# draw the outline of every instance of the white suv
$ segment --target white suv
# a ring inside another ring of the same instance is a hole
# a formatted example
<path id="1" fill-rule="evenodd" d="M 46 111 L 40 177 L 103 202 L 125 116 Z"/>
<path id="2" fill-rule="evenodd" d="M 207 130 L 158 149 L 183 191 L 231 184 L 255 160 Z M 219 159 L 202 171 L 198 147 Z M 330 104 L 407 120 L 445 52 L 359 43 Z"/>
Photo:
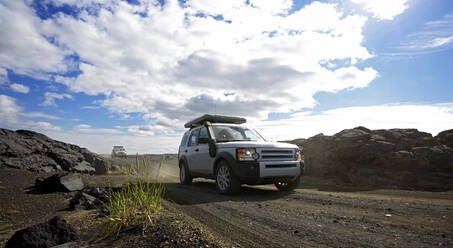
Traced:
<path id="1" fill-rule="evenodd" d="M 256 185 L 273 183 L 279 190 L 286 191 L 292 190 L 299 185 L 300 177 L 304 171 L 304 164 L 300 157 L 300 151 L 296 145 L 284 143 L 268 142 L 256 131 L 243 125 L 247 121 L 242 118 L 213 115 L 205 115 L 185 124 L 185 128 L 190 128 L 183 136 L 179 149 L 178 155 L 180 171 L 180 183 L 189 185 L 196 176 L 215 180 L 218 192 L 224 194 L 231 194 L 238 193 L 242 184 Z"/>

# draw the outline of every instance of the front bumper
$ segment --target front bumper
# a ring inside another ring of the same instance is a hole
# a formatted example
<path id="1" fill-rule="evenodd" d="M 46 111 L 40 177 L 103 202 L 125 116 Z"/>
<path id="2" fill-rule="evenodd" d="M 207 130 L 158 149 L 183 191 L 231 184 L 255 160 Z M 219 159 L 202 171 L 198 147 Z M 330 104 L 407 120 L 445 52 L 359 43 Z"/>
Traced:
<path id="1" fill-rule="evenodd" d="M 264 162 L 252 161 L 235 161 L 233 168 L 234 173 L 239 177 L 241 183 L 250 184 L 264 184 L 273 183 L 276 181 L 288 180 L 292 180 L 304 173 L 304 165 L 303 161 L 268 161 Z"/>

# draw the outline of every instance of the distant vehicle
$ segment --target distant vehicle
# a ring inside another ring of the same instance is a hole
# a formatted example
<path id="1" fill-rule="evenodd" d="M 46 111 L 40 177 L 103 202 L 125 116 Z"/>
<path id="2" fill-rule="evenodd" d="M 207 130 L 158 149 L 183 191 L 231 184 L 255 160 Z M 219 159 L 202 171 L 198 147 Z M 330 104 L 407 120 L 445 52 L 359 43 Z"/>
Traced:
<path id="1" fill-rule="evenodd" d="M 239 192 L 242 184 L 256 185 L 263 184 L 274 184 L 280 191 L 289 191 L 294 189 L 300 184 L 300 177 L 304 171 L 304 163 L 301 159 L 299 148 L 295 145 L 284 143 L 268 142 L 256 131 L 243 125 L 247 121 L 243 118 L 214 115 L 204 115 L 185 124 L 185 128 L 190 128 L 184 135 L 180 144 L 178 156 L 180 171 L 180 184 L 190 184 L 195 177 L 215 179 L 217 191 L 223 194 L 234 194 Z"/>
<path id="2" fill-rule="evenodd" d="M 112 153 L 111 157 L 119 157 L 123 158 L 127 157 L 127 154 L 125 148 L 122 146 L 113 146 Z"/>

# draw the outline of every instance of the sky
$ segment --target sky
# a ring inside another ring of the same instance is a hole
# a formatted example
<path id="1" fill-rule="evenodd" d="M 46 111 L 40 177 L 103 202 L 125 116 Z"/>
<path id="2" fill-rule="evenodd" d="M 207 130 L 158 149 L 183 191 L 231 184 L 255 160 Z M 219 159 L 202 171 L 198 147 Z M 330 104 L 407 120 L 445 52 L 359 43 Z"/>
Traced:
<path id="1" fill-rule="evenodd" d="M 249 124 L 270 140 L 284 140 L 310 137 L 320 133 L 331 135 L 344 129 L 362 126 L 372 129 L 393 128 L 414 128 L 436 135 L 441 131 L 453 128 L 453 0 L 334 0 L 320 1 L 298 0 L 240 0 L 220 1 L 198 0 L 142 0 L 126 1 L 104 0 L 0 0 L 0 128 L 27 129 L 43 133 L 55 139 L 79 145 L 98 153 L 110 153 L 113 145 L 123 145 L 129 153 L 176 153 L 187 121 L 206 113 L 246 117 Z"/>

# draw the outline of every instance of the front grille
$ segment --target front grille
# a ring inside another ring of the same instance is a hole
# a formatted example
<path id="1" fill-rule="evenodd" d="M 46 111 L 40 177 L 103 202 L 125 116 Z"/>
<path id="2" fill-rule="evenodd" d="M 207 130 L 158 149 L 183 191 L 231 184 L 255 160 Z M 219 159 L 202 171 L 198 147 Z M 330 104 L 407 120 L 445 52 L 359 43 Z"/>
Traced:
<path id="1" fill-rule="evenodd" d="M 265 166 L 267 167 L 265 168 L 284 168 L 297 167 L 297 165 L 295 164 L 269 164 Z"/>
<path id="2" fill-rule="evenodd" d="M 270 150 L 262 150 L 261 152 L 261 156 L 262 160 L 278 160 L 282 161 L 286 160 L 294 160 L 294 151 L 289 149 L 284 149 L 276 150 L 278 149 L 274 149 Z"/>

